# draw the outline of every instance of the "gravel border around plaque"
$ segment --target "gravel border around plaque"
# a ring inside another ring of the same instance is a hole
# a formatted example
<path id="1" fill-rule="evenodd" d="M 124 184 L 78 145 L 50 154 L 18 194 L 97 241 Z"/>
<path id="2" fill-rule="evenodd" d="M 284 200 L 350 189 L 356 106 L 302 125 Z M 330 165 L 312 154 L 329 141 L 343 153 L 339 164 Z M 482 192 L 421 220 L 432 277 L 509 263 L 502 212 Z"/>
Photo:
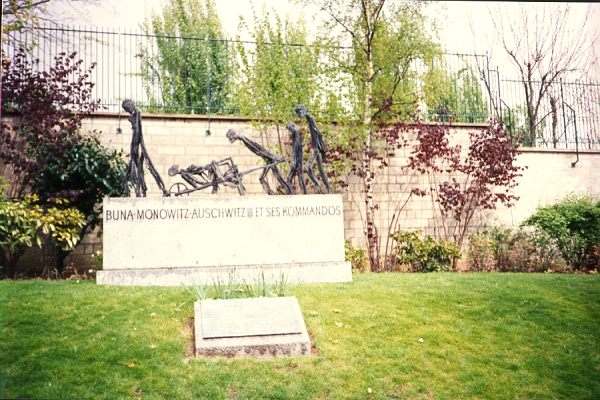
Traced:
<path id="1" fill-rule="evenodd" d="M 263 357 L 267 358 L 283 356 L 303 356 L 310 355 L 311 347 L 310 340 L 298 302 L 295 297 L 284 297 L 266 298 L 257 298 L 222 300 L 204 300 L 194 303 L 194 338 L 196 356 L 247 357 Z"/>

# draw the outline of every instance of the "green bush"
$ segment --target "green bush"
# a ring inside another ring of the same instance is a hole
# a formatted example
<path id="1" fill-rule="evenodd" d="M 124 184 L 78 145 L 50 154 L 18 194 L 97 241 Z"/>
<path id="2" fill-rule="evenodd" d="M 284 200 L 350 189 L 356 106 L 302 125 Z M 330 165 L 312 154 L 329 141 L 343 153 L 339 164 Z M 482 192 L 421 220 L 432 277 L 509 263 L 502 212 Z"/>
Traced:
<path id="1" fill-rule="evenodd" d="M 469 239 L 468 254 L 469 270 L 474 271 L 526 272 L 561 271 L 566 269 L 566 264 L 561 255 L 555 240 L 542 231 L 521 229 L 514 231 L 510 229 L 496 227 L 491 229 L 474 234 Z"/>
<path id="2" fill-rule="evenodd" d="M 365 250 L 361 248 L 354 247 L 350 241 L 345 241 L 345 260 L 351 263 L 352 269 L 361 272 L 367 271 L 368 264 Z"/>
<path id="3" fill-rule="evenodd" d="M 39 198 L 35 195 L 30 195 L 21 200 L 9 200 L 0 196 L 0 245 L 2 249 L 5 263 L 3 274 L 13 278 L 16 274 L 16 264 L 19 258 L 27 248 L 34 245 L 41 246 L 44 237 L 48 237 L 61 248 L 65 250 L 72 249 L 78 241 L 81 229 L 84 225 L 84 215 L 74 208 L 65 208 L 65 200 L 55 199 L 52 205 L 46 206 L 39 205 Z"/>
<path id="4" fill-rule="evenodd" d="M 469 270 L 474 271 L 492 271 L 496 270 L 496 255 L 494 251 L 494 241 L 485 231 L 480 233 L 477 233 L 470 236 L 468 244 L 468 262 Z"/>
<path id="5" fill-rule="evenodd" d="M 454 243 L 443 240 L 438 240 L 428 235 L 424 237 L 418 232 L 398 232 L 391 235 L 392 239 L 395 241 L 394 252 L 397 262 L 401 265 L 406 265 L 410 266 L 411 270 L 417 272 L 426 272 L 447 271 L 451 269 L 453 261 L 460 257 L 460 250 Z"/>
<path id="6" fill-rule="evenodd" d="M 570 266 L 575 269 L 597 268 L 599 259 L 597 255 L 600 242 L 600 203 L 587 197 L 568 197 L 560 202 L 550 206 L 538 208 L 536 212 L 524 222 L 524 225 L 532 226 L 544 232 L 555 241 L 563 257 Z"/>
<path id="7" fill-rule="evenodd" d="M 101 212 L 97 205 L 102 202 L 103 196 L 119 196 L 123 194 L 126 165 L 120 152 L 104 147 L 95 136 L 85 136 L 78 142 L 67 148 L 61 158 L 52 158 L 32 181 L 31 186 L 34 192 L 39 193 L 45 198 L 60 197 L 68 198 L 73 206 L 83 213 L 86 218 L 86 227 L 91 229 L 98 223 Z"/>

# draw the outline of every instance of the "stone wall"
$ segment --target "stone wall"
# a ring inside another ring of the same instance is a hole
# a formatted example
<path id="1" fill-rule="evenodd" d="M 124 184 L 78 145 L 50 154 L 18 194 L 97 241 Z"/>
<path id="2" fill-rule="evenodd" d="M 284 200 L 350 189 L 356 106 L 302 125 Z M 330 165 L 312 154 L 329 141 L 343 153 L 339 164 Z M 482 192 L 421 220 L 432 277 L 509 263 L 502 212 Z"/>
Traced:
<path id="1" fill-rule="evenodd" d="M 225 137 L 226 131 L 231 128 L 257 140 L 277 151 L 279 142 L 287 149 L 287 132 L 284 127 L 278 134 L 275 126 L 262 134 L 251 120 L 233 117 L 208 119 L 199 116 L 181 115 L 155 115 L 143 115 L 143 132 L 146 145 L 151 158 L 168 187 L 180 179 L 167 176 L 167 170 L 173 164 L 185 167 L 193 163 L 202 165 L 211 161 L 231 156 L 242 170 L 261 165 L 262 161 L 251 153 L 239 142 L 232 144 Z M 571 193 L 599 195 L 600 190 L 596 183 L 600 177 L 600 152 L 581 152 L 575 168 L 570 165 L 576 158 L 574 151 L 522 149 L 518 161 L 522 165 L 527 167 L 519 181 L 516 193 L 520 198 L 514 207 L 499 209 L 478 217 L 477 225 L 496 224 L 517 225 L 534 211 L 536 207 L 556 201 Z M 423 183 L 426 177 L 408 173 L 403 167 L 409 150 L 398 152 L 375 186 L 376 202 L 380 205 L 378 221 L 381 236 L 385 237 L 388 223 L 396 208 L 405 202 L 411 188 Z M 121 149 L 127 154 L 131 136 L 131 128 L 126 114 L 105 113 L 97 115 L 84 121 L 84 129 L 101 131 L 101 138 L 104 144 L 116 149 Z M 363 224 L 364 210 L 359 182 L 355 180 L 344 194 L 345 237 L 356 245 L 364 245 Z M 400 217 L 399 227 L 409 230 L 418 229 L 431 233 L 435 232 L 436 223 L 430 198 L 411 197 L 404 207 Z M 71 257 L 77 264 L 88 263 L 90 255 L 101 248 L 101 236 L 94 234 L 84 238 Z M 464 143 L 470 130 L 483 129 L 483 125 L 465 124 L 451 127 L 453 140 Z M 244 182 L 249 194 L 263 193 L 258 181 L 259 171 L 245 176 Z M 151 177 L 148 173 L 147 180 L 151 195 L 160 195 Z M 223 189 L 236 197 L 238 193 L 232 189 Z"/>

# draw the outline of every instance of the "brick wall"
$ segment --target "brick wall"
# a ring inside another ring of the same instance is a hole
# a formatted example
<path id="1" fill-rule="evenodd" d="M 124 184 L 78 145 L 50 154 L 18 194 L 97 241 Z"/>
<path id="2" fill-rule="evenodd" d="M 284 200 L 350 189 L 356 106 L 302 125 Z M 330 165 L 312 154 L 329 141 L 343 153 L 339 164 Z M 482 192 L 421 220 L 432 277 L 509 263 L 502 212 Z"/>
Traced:
<path id="1" fill-rule="evenodd" d="M 206 134 L 210 122 L 206 118 L 197 116 L 145 115 L 143 119 L 143 131 L 145 143 L 152 160 L 168 188 L 180 179 L 167 176 L 167 170 L 173 164 L 185 167 L 193 163 L 202 165 L 228 156 L 232 157 L 241 170 L 261 165 L 262 161 L 251 153 L 239 142 L 231 144 L 225 137 L 226 130 L 232 128 L 276 150 L 279 139 L 275 127 L 261 134 L 248 119 L 234 118 L 211 119 L 210 124 L 210 136 Z M 513 208 L 502 208 L 478 217 L 477 225 L 494 224 L 517 225 L 534 211 L 536 207 L 556 201 L 571 193 L 598 195 L 600 191 L 596 183 L 600 177 L 600 152 L 585 152 L 580 154 L 580 162 L 574 167 L 570 166 L 577 156 L 571 151 L 555 151 L 523 149 L 518 159 L 519 164 L 527 167 L 515 192 L 521 198 Z M 404 168 L 409 149 L 399 152 L 377 181 L 375 187 L 376 201 L 380 206 L 377 220 L 381 236 L 385 239 L 388 223 L 398 205 L 405 202 L 412 187 L 426 183 L 426 177 L 410 173 Z M 84 121 L 84 129 L 99 130 L 104 144 L 127 153 L 131 138 L 131 128 L 126 114 L 100 114 Z M 364 208 L 362 202 L 360 181 L 354 180 L 344 193 L 345 237 L 356 245 L 364 245 L 363 224 Z M 411 197 L 400 215 L 400 228 L 410 230 L 417 229 L 434 234 L 436 223 L 430 198 Z M 88 264 L 92 253 L 101 248 L 101 236 L 94 234 L 83 239 L 71 256 L 76 264 Z M 461 125 L 451 127 L 452 140 L 465 144 L 469 130 L 482 129 L 483 125 Z M 249 194 L 263 194 L 258 178 L 260 170 L 244 177 L 244 183 Z M 160 195 L 151 177 L 147 174 L 149 195 Z M 287 131 L 282 129 L 279 136 L 283 140 L 287 139 Z M 224 188 L 225 192 L 238 196 L 234 189 Z"/>

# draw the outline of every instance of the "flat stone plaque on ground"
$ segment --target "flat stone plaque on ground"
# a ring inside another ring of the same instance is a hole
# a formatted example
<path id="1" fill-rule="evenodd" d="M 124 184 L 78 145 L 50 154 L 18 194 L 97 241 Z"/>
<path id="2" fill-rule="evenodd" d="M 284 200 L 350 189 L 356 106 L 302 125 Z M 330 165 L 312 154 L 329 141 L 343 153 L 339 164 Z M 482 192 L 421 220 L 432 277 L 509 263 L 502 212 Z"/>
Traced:
<path id="1" fill-rule="evenodd" d="M 232 356 L 257 356 L 308 355 L 310 351 L 310 341 L 298 301 L 293 297 L 280 297 L 278 298 L 261 298 L 218 300 L 203 300 L 195 303 L 195 343 L 197 355 L 234 357 Z"/>

